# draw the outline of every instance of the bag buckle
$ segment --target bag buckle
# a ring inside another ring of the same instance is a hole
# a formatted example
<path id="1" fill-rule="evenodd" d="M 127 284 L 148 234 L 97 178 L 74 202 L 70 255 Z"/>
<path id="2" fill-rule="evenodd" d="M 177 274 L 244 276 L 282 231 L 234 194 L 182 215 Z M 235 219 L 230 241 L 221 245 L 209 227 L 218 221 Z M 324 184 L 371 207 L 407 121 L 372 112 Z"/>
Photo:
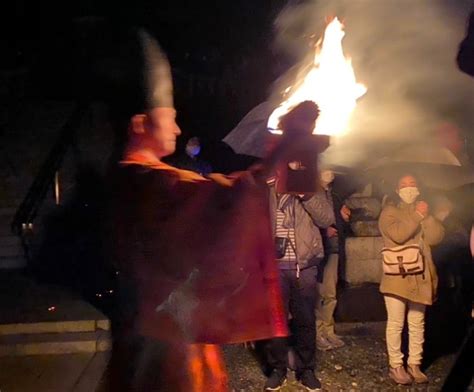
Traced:
<path id="1" fill-rule="evenodd" d="M 406 271 L 403 265 L 403 256 L 397 256 L 397 258 L 399 265 L 399 270 L 402 275 L 406 275 Z"/>

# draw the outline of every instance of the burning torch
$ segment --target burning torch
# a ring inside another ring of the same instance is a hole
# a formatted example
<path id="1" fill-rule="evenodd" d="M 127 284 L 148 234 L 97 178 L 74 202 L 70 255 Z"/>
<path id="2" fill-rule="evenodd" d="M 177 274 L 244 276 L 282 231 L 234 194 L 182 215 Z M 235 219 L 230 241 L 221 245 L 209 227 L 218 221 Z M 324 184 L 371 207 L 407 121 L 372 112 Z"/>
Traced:
<path id="1" fill-rule="evenodd" d="M 335 17 L 326 27 L 323 38 L 319 40 L 316 46 L 313 64 L 302 80 L 287 88 L 284 93 L 284 100 L 273 112 L 270 116 L 267 125 L 270 132 L 277 134 L 308 133 L 307 144 L 280 166 L 279 171 L 279 180 L 276 191 L 284 193 L 310 193 L 315 192 L 318 186 L 318 155 L 326 150 L 330 143 L 330 136 L 338 136 L 347 131 L 347 127 L 351 114 L 355 108 L 357 99 L 364 95 L 367 90 L 364 85 L 357 83 L 350 59 L 345 58 L 342 47 L 342 38 L 344 37 L 343 24 Z"/>

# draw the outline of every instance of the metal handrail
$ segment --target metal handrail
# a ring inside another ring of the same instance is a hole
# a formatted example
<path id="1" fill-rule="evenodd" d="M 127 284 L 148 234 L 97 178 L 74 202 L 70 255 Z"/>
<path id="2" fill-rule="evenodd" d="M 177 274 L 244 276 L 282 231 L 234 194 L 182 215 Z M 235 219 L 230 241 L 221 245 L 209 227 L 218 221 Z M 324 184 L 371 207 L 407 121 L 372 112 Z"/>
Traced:
<path id="1" fill-rule="evenodd" d="M 76 131 L 79 127 L 81 121 L 88 108 L 88 104 L 80 103 L 63 126 L 57 139 L 46 158 L 22 202 L 18 208 L 11 223 L 11 228 L 14 233 L 18 235 L 22 235 L 31 230 L 34 221 L 58 170 L 60 167 L 68 149 L 74 141 Z"/>

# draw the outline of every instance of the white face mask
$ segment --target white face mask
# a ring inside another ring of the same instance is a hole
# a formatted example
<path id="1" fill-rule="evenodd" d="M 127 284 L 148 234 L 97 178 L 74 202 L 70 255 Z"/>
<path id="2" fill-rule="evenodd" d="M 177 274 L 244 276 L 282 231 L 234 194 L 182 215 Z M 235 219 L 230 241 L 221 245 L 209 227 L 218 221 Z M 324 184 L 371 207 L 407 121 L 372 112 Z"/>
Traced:
<path id="1" fill-rule="evenodd" d="M 402 201 L 408 204 L 412 204 L 417 198 L 420 194 L 418 188 L 416 187 L 406 187 L 401 189 L 400 190 L 399 188 L 398 193 Z"/>

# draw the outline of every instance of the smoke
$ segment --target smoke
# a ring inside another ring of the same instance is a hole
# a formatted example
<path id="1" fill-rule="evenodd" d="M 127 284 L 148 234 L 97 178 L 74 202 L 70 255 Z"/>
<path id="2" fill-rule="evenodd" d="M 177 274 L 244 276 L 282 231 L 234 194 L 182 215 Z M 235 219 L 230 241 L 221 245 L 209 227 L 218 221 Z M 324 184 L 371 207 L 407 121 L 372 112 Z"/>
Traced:
<path id="1" fill-rule="evenodd" d="M 432 137 L 435 130 L 442 122 L 452 122 L 468 134 L 474 124 L 474 80 L 458 70 L 455 60 L 459 44 L 464 36 L 469 12 L 473 6 L 472 0 L 310 0 L 291 5 L 284 9 L 275 21 L 276 33 L 275 48 L 300 60 L 302 65 L 307 64 L 308 56 L 312 57 L 310 45 L 311 35 L 321 36 L 329 18 L 336 16 L 344 23 L 346 35 L 343 41 L 345 55 L 351 57 L 357 81 L 364 83 L 368 89 L 366 95 L 360 99 L 352 117 L 348 134 L 335 143 L 326 153 L 325 160 L 329 163 L 351 166 L 387 152 L 403 143 L 424 143 Z M 286 80 L 296 73 L 293 70 L 281 80 Z M 281 91 L 281 85 L 276 90 Z"/>

